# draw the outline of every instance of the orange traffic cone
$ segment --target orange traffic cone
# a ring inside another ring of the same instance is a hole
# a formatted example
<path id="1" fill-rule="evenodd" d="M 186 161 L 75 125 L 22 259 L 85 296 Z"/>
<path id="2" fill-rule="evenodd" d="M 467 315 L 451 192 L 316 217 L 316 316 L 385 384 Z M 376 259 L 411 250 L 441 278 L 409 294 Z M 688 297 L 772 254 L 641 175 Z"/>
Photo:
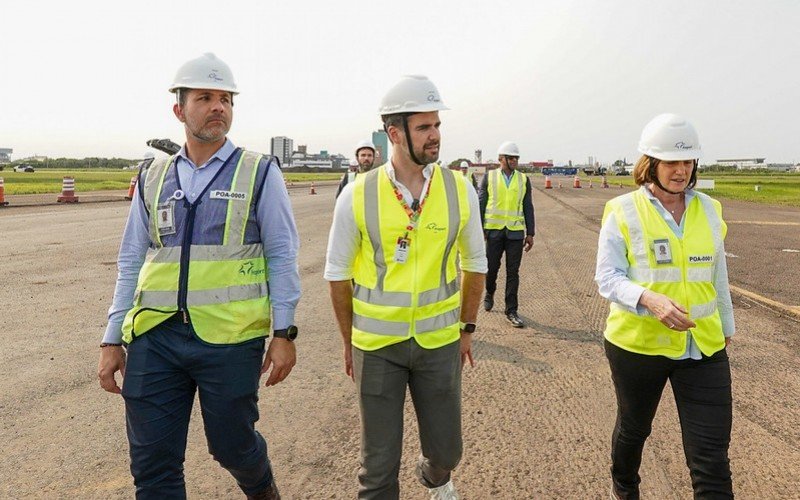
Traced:
<path id="1" fill-rule="evenodd" d="M 73 177 L 64 177 L 62 184 L 62 191 L 61 196 L 57 197 L 57 202 L 62 203 L 77 203 L 79 200 L 79 198 L 75 196 L 75 182 Z"/>
<path id="2" fill-rule="evenodd" d="M 552 189 L 552 183 L 550 177 L 551 176 L 545 176 L 545 189 Z"/>
<path id="3" fill-rule="evenodd" d="M 315 195 L 317 194 L 315 188 L 314 182 L 312 180 L 311 184 L 310 193 L 311 195 Z"/>
<path id="4" fill-rule="evenodd" d="M 136 183 L 137 185 L 138 176 L 133 176 L 131 179 L 128 193 L 125 198 L 128 200 L 132 200 L 135 191 Z"/>
<path id="5" fill-rule="evenodd" d="M 575 176 L 573 182 L 573 188 L 581 188 L 580 178 L 576 175 Z"/>
<path id="6" fill-rule="evenodd" d="M 559 180 L 558 184 L 558 188 L 560 189 L 563 188 L 562 182 Z"/>
<path id="7" fill-rule="evenodd" d="M 609 188 L 609 183 L 608 185 L 607 177 L 604 175 L 603 174 L 602 181 L 602 188 Z"/>
<path id="8" fill-rule="evenodd" d="M 1 176 L 0 179 L 0 207 L 8 206 L 9 202 L 5 201 L 4 196 L 4 180 Z"/>

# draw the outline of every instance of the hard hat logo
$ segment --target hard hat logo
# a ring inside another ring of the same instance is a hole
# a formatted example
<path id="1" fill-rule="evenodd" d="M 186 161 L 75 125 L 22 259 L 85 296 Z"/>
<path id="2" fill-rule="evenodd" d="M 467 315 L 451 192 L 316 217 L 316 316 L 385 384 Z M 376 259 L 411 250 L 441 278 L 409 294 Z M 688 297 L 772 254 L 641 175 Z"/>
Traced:
<path id="1" fill-rule="evenodd" d="M 433 92 L 431 91 L 428 96 L 427 99 L 429 102 L 440 102 L 440 100 L 437 95 Z"/>
<path id="2" fill-rule="evenodd" d="M 219 77 L 217 73 L 218 70 L 212 70 L 212 71 L 208 76 L 211 80 L 219 82 L 224 81 L 224 79 Z"/>
<path id="3" fill-rule="evenodd" d="M 686 150 L 693 149 L 693 147 L 692 145 L 688 145 L 683 142 L 678 142 L 675 144 L 675 148 L 681 150 Z"/>

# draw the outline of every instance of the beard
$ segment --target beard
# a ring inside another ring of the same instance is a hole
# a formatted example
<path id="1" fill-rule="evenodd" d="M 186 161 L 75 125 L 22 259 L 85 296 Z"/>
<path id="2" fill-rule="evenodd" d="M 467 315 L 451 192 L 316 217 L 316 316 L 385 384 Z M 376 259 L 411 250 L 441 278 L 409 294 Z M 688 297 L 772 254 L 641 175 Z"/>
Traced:
<path id="1" fill-rule="evenodd" d="M 206 142 L 211 143 L 220 141 L 226 136 L 230 128 L 229 122 L 223 117 L 213 117 L 212 119 L 218 119 L 223 121 L 213 121 L 209 122 L 210 119 L 201 124 L 196 123 L 187 119 L 186 123 L 186 127 L 191 134 L 197 139 L 202 142 Z"/>
<path id="2" fill-rule="evenodd" d="M 424 145 L 424 147 L 414 151 L 414 153 L 418 160 L 422 162 L 422 166 L 432 163 L 434 163 L 439 159 L 440 143 L 439 141 L 433 141 Z M 435 152 L 429 149 L 435 147 Z"/>

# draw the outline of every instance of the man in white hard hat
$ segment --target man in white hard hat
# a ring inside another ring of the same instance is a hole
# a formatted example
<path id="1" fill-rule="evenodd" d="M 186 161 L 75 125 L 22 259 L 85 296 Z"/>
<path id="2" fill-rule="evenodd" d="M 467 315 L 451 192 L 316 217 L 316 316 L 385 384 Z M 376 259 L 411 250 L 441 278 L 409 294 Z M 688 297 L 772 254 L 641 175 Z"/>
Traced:
<path id="1" fill-rule="evenodd" d="M 389 162 L 348 184 L 337 201 L 329 239 L 325 277 L 330 282 L 332 302 L 343 340 L 345 373 L 355 381 L 361 407 L 362 435 L 359 499 L 398 499 L 400 489 L 398 479 L 402 446 L 404 401 L 407 387 L 413 399 L 418 420 L 422 452 L 416 472 L 421 483 L 428 488 L 432 499 L 458 499 L 451 476 L 462 455 L 461 418 L 461 370 L 466 360 L 473 364 L 471 346 L 486 265 L 476 192 L 469 188 L 463 177 L 436 164 L 440 148 L 439 111 L 446 109 L 434 84 L 424 76 L 405 76 L 384 96 L 380 109 L 384 127 L 393 146 Z M 463 272 L 459 289 L 456 262 L 459 253 Z"/>
<path id="2" fill-rule="evenodd" d="M 238 92 L 229 66 L 212 54 L 206 54 L 181 66 L 170 89 L 178 97 L 172 111 L 185 128 L 186 142 L 176 155 L 156 160 L 140 177 L 120 249 L 118 279 L 101 348 L 98 375 L 104 390 L 124 396 L 131 465 L 137 499 L 186 498 L 183 467 L 189 422 L 196 391 L 199 395 L 209 452 L 232 475 L 248 499 L 279 499 L 264 439 L 253 427 L 259 416 L 257 401 L 260 375 L 269 371 L 266 386 L 277 384 L 290 374 L 296 359 L 294 340 L 298 332 L 292 321 L 300 293 L 297 265 L 298 238 L 289 199 L 276 158 L 236 148 L 227 136 L 233 117 L 233 97 Z M 121 390 L 114 377 L 118 370 L 124 379 Z M 265 355 L 265 337 L 274 334 Z"/>
<path id="3" fill-rule="evenodd" d="M 518 170 L 519 148 L 515 143 L 506 141 L 498 148 L 498 158 L 502 167 L 490 171 L 483 177 L 480 190 L 481 217 L 486 236 L 488 267 L 484 305 L 485 311 L 491 311 L 494 305 L 494 296 L 497 278 L 502 257 L 505 252 L 506 259 L 505 315 L 508 321 L 516 328 L 522 328 L 524 323 L 518 314 L 519 269 L 524 249 L 526 253 L 532 248 L 535 231 L 531 184 L 526 175 Z"/>
<path id="4" fill-rule="evenodd" d="M 365 173 L 371 170 L 374 165 L 376 148 L 372 142 L 368 140 L 365 140 L 358 143 L 355 149 L 355 157 L 357 168 L 355 172 L 351 171 L 345 174 L 342 178 L 336 194 L 337 199 L 346 185 L 355 179 L 356 175 Z"/>
<path id="5" fill-rule="evenodd" d="M 468 179 L 469 182 L 477 192 L 478 186 L 474 174 L 469 172 L 469 165 L 467 161 L 461 161 L 460 165 L 460 169 L 463 176 Z"/>

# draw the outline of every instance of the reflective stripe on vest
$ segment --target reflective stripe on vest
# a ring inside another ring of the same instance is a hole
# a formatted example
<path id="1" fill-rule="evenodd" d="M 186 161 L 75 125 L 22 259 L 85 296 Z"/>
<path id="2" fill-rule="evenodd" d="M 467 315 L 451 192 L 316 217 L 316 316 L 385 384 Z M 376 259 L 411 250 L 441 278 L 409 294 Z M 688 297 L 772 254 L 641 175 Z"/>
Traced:
<path id="1" fill-rule="evenodd" d="M 488 172 L 487 186 L 488 194 L 487 204 L 484 216 L 484 230 L 498 230 L 506 228 L 513 230 L 525 230 L 525 225 L 523 206 L 523 202 L 526 186 L 525 175 L 517 170 L 513 171 L 512 176 L 507 187 L 500 168 Z"/>
<path id="2" fill-rule="evenodd" d="M 386 248 L 389 240 L 402 234 L 408 218 L 393 194 L 391 184 L 385 169 L 381 167 L 357 178 L 354 193 L 354 207 L 357 224 L 362 232 L 362 253 L 370 258 L 357 258 L 353 299 L 353 345 L 364 350 L 375 350 L 414 336 L 423 348 L 436 348 L 457 340 L 460 309 L 460 292 L 455 265 L 455 242 L 469 215 L 466 197 L 466 182 L 457 179 L 451 171 L 435 166 L 431 179 L 431 188 L 424 205 L 417 230 L 409 235 L 411 241 L 408 261 L 403 264 L 393 262 L 394 247 Z M 431 275 L 419 276 L 415 275 L 418 266 L 436 273 L 436 283 Z M 393 287 L 386 287 L 387 274 L 393 276 Z M 434 287 L 418 291 L 420 287 L 430 286 Z"/>
<path id="3" fill-rule="evenodd" d="M 613 212 L 628 249 L 628 276 L 631 281 L 645 288 L 666 295 L 689 310 L 689 316 L 697 325 L 690 333 L 702 352 L 708 356 L 724 347 L 724 337 L 722 333 L 714 286 L 716 256 L 726 234 L 717 202 L 699 192 L 685 210 L 684 238 L 677 238 L 642 189 L 608 201 L 603 219 Z M 625 349 L 643 354 L 677 357 L 685 352 L 686 334 L 668 328 L 647 311 L 640 316 L 612 302 L 605 332 L 608 341 Z M 669 240 L 672 257 L 672 263 L 659 264 L 655 257 L 654 240 Z M 694 254 L 704 258 L 691 259 Z"/>
<path id="4" fill-rule="evenodd" d="M 176 175 L 173 157 L 153 162 L 144 183 L 144 200 L 150 214 L 149 229 L 153 248 L 149 249 L 140 273 L 133 307 L 126 316 L 123 328 L 123 341 L 130 342 L 137 336 L 145 333 L 179 310 L 181 266 L 188 263 L 185 302 L 193 329 L 202 340 L 214 344 L 235 344 L 267 335 L 270 327 L 267 268 L 262 244 L 253 242 L 256 237 L 252 234 L 246 243 L 248 223 L 255 209 L 255 187 L 262 155 L 244 150 L 235 166 L 227 165 L 216 175 L 201 197 L 194 203 L 223 204 L 208 206 L 213 219 L 195 217 L 193 234 L 214 239 L 221 244 L 191 244 L 187 248 L 183 246 L 183 236 L 171 236 L 166 245 L 158 231 L 155 210 L 169 199 L 164 191 L 166 175 Z M 211 198 L 212 191 L 241 193 L 243 197 Z M 187 210 L 180 202 L 176 201 L 176 209 Z M 208 227 L 220 228 L 218 233 L 209 232 Z M 177 228 L 185 233 L 187 227 Z"/>

